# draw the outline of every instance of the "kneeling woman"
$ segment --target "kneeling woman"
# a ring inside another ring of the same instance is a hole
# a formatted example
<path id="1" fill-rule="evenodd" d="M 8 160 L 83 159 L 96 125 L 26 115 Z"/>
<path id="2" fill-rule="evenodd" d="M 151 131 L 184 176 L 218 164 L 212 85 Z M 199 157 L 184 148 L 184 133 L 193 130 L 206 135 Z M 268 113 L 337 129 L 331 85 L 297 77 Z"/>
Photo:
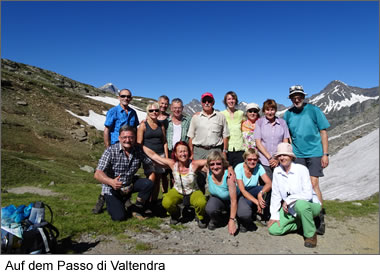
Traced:
<path id="1" fill-rule="evenodd" d="M 267 205 L 265 198 L 266 194 L 271 190 L 271 181 L 264 169 L 258 162 L 259 155 L 257 149 L 250 148 L 243 154 L 244 162 L 239 164 L 235 168 L 235 172 L 238 185 L 241 195 L 238 202 L 238 214 L 240 225 L 240 232 L 243 233 L 253 229 L 253 222 L 252 215 L 258 213 L 262 214 Z M 263 180 L 265 186 L 258 186 L 259 178 Z"/>
<path id="2" fill-rule="evenodd" d="M 314 248 L 317 244 L 317 240 L 316 229 L 313 218 L 319 215 L 321 209 L 321 205 L 314 191 L 313 190 L 308 169 L 303 165 L 292 162 L 295 157 L 290 144 L 286 143 L 281 143 L 277 146 L 277 150 L 275 157 L 279 159 L 280 165 L 274 169 L 273 176 L 273 184 L 270 208 L 271 217 L 268 226 L 269 233 L 273 235 L 282 235 L 289 232 L 294 231 L 302 227 L 305 240 L 304 247 Z"/>
<path id="3" fill-rule="evenodd" d="M 190 150 L 188 144 L 182 140 L 176 143 L 173 149 L 172 156 L 173 159 L 163 158 L 161 157 L 145 146 L 143 146 L 144 152 L 153 160 L 162 165 L 164 165 L 172 169 L 174 180 L 174 186 L 167 193 L 163 195 L 162 206 L 168 211 L 171 216 L 170 224 L 176 224 L 179 222 L 180 212 L 178 205 L 185 199 L 189 198 L 189 202 L 194 208 L 198 221 L 198 225 L 201 229 L 206 227 L 205 216 L 206 197 L 204 195 L 198 188 L 196 182 L 196 176 L 195 172 L 201 170 L 203 166 L 208 162 L 205 159 L 201 160 L 190 160 Z"/>
<path id="4" fill-rule="evenodd" d="M 237 191 L 235 175 L 231 166 L 228 170 L 228 163 L 220 151 L 212 151 L 207 158 L 207 165 L 209 169 L 208 174 L 208 187 L 211 195 L 206 206 L 206 212 L 210 219 L 208 226 L 208 229 L 213 230 L 222 222 L 223 216 L 222 212 L 225 211 L 229 214 L 228 231 L 232 236 L 236 231 L 236 224 L 235 224 L 237 209 Z"/>

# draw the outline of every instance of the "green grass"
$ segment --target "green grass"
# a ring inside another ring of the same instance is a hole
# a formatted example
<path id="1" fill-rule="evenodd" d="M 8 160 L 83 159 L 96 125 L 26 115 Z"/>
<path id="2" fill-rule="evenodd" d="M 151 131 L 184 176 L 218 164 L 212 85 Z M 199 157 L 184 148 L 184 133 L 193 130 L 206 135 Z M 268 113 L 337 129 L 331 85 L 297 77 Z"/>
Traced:
<path id="1" fill-rule="evenodd" d="M 138 251 L 147 251 L 152 249 L 152 246 L 150 244 L 139 242 L 137 242 L 135 248 Z"/>
<path id="2" fill-rule="evenodd" d="M 342 202 L 340 201 L 324 201 L 323 206 L 326 210 L 326 214 L 340 220 L 344 220 L 345 218 L 352 217 L 359 217 L 371 215 L 379 212 L 379 193 L 377 193 L 366 200 Z M 361 206 L 353 204 L 358 203 L 362 204 Z"/>

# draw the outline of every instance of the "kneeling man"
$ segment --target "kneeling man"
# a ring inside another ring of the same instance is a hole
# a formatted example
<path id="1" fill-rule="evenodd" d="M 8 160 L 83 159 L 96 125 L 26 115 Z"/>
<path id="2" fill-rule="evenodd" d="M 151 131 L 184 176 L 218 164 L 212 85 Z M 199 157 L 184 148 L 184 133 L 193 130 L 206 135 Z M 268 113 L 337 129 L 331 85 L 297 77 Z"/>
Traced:
<path id="1" fill-rule="evenodd" d="M 291 145 L 287 143 L 279 143 L 275 157 L 279 160 L 280 165 L 274 169 L 273 174 L 272 191 L 270 209 L 271 216 L 267 226 L 270 234 L 275 235 L 282 235 L 288 232 L 295 231 L 302 228 L 305 240 L 304 247 L 315 248 L 317 243 L 316 227 L 313 218 L 319 215 L 321 208 L 321 204 L 312 186 L 308 169 L 303 165 L 292 162 L 295 158 Z"/>
<path id="2" fill-rule="evenodd" d="M 145 155 L 140 146 L 136 144 L 136 129 L 128 126 L 122 126 L 119 132 L 119 142 L 108 147 L 103 154 L 99 161 L 94 177 L 96 179 L 102 183 L 102 191 L 105 195 L 107 210 L 113 220 L 118 221 L 125 220 L 127 216 L 126 211 L 130 196 L 134 192 L 138 192 L 135 205 L 137 215 L 141 217 L 143 215 L 145 202 L 149 200 L 153 187 L 153 181 L 146 178 L 140 178 L 133 182 L 134 176 L 140 167 L 143 161 L 148 168 L 153 165 L 151 160 Z M 149 169 L 145 171 L 149 174 Z"/>

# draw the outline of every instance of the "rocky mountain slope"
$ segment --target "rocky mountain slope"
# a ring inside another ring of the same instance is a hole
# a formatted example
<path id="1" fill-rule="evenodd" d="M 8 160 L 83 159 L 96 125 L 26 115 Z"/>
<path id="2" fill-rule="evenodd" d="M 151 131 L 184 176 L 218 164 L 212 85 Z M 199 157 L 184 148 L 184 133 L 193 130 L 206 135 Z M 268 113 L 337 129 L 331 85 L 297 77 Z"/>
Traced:
<path id="1" fill-rule="evenodd" d="M 330 83 L 320 92 L 309 97 L 306 101 L 317 106 L 325 113 L 331 125 L 331 129 L 341 124 L 349 119 L 354 118 L 371 107 L 373 105 L 379 103 L 379 87 L 367 88 L 369 89 L 350 86 L 338 80 L 335 80 Z"/>
<path id="2" fill-rule="evenodd" d="M 29 179 L 38 181 L 43 180 L 64 180 L 74 175 L 61 176 L 57 178 L 43 167 L 45 161 L 48 166 L 57 166 L 56 170 L 64 169 L 61 164 L 74 171 L 80 166 L 89 165 L 95 167 L 100 156 L 104 149 L 103 140 L 103 132 L 83 121 L 71 115 L 68 111 L 80 116 L 89 116 L 90 111 L 103 115 L 113 106 L 85 96 L 115 96 L 92 86 L 78 82 L 56 73 L 28 65 L 11 61 L 6 59 L 1 59 L 1 94 L 2 98 L 1 115 L 1 175 L 2 187 L 11 184 L 20 184 L 26 180 L 27 176 L 19 176 L 19 171 L 22 170 L 30 175 Z M 145 108 L 150 99 L 135 96 L 134 103 L 136 107 Z"/>

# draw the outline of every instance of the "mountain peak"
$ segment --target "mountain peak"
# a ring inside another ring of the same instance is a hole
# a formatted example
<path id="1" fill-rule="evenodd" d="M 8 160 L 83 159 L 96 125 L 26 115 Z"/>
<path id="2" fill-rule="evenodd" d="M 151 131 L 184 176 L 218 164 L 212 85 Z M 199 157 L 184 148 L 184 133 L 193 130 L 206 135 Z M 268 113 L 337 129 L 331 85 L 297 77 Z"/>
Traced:
<path id="1" fill-rule="evenodd" d="M 102 90 L 105 91 L 110 92 L 116 95 L 119 93 L 119 89 L 111 83 L 108 83 L 106 84 L 101 87 L 98 88 Z"/>

